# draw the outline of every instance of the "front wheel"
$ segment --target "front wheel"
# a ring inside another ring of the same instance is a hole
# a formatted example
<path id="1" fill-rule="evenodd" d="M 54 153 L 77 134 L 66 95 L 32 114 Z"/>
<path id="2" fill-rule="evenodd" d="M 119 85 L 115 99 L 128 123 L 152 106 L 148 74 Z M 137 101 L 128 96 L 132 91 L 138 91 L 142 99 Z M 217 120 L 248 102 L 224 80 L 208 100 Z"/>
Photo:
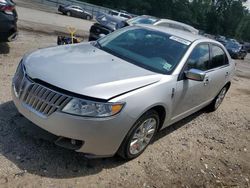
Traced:
<path id="1" fill-rule="evenodd" d="M 139 118 L 133 127 L 128 133 L 119 149 L 118 154 L 119 155 L 123 158 L 127 160 L 133 159 L 137 157 L 144 152 L 144 151 L 151 142 L 158 129 L 159 125 L 159 116 L 157 112 L 153 110 L 149 111 Z"/>
<path id="2" fill-rule="evenodd" d="M 71 12 L 69 10 L 66 14 L 67 16 L 71 16 Z"/>
<path id="3" fill-rule="evenodd" d="M 223 87 L 219 94 L 218 94 L 212 102 L 208 107 L 208 111 L 212 112 L 217 110 L 222 103 L 225 97 L 228 90 L 228 87 L 226 86 L 224 87 Z"/>

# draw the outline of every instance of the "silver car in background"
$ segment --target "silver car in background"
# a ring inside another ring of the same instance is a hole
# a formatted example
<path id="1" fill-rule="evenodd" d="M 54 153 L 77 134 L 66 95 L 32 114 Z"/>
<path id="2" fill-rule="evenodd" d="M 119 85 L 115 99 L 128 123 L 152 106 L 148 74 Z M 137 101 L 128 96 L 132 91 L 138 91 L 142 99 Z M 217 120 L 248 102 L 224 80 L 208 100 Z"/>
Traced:
<path id="1" fill-rule="evenodd" d="M 156 26 L 160 26 L 170 28 L 184 31 L 189 32 L 195 34 L 199 34 L 199 30 L 190 25 L 180 22 L 168 19 L 161 19 L 151 16 L 143 15 L 141 16 L 135 17 L 126 21 L 128 25 L 133 26 L 133 25 L 142 24 L 148 24 Z"/>
<path id="2" fill-rule="evenodd" d="M 56 144 L 76 151 L 85 153 L 87 157 L 110 157 L 117 153 L 125 159 L 132 159 L 140 155 L 150 143 L 158 131 L 178 121 L 205 107 L 212 111 L 216 110 L 222 102 L 231 84 L 231 80 L 235 69 L 235 65 L 224 46 L 215 41 L 201 36 L 178 30 L 161 27 L 140 25 L 121 29 L 94 42 L 41 49 L 28 55 L 24 56 L 17 69 L 12 86 L 13 100 L 20 113 L 40 127 L 57 136 Z"/>

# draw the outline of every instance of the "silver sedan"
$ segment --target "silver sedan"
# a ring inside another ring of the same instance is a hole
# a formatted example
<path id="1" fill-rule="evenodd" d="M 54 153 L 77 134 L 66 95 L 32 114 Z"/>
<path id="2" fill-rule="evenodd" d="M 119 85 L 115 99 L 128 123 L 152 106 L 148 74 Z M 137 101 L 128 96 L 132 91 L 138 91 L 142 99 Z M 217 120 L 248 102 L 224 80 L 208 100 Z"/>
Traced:
<path id="1" fill-rule="evenodd" d="M 235 65 L 225 48 L 218 42 L 201 36 L 178 30 L 161 27 L 140 25 L 126 28 L 117 31 L 94 42 L 41 49 L 23 57 L 14 76 L 12 86 L 13 100 L 20 113 L 40 127 L 57 136 L 56 144 L 76 151 L 85 153 L 87 157 L 110 157 L 117 153 L 125 159 L 132 159 L 140 155 L 152 141 L 158 131 L 180 120 L 205 107 L 211 111 L 216 110 L 222 102 L 231 84 L 231 80 L 235 69 Z"/>

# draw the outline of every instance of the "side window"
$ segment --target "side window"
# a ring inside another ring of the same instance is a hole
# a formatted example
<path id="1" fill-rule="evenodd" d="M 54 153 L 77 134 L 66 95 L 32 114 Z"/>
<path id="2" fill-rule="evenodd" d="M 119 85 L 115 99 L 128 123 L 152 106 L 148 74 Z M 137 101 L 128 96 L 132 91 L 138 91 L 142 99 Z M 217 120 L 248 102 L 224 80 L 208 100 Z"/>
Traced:
<path id="1" fill-rule="evenodd" d="M 209 53 L 209 45 L 207 44 L 202 44 L 197 46 L 196 46 L 189 57 L 187 63 L 187 70 L 193 69 L 197 69 L 200 70 L 205 71 L 209 69 L 209 58 L 210 60 Z"/>
<path id="2" fill-rule="evenodd" d="M 223 49 L 218 46 L 214 45 L 211 45 L 212 56 L 212 60 L 210 65 L 210 69 L 211 69 L 225 65 L 227 65 L 229 63 L 228 60 L 227 56 L 224 51 Z"/>
<path id="3" fill-rule="evenodd" d="M 77 10 L 78 10 L 78 7 L 74 6 L 73 6 L 70 8 Z"/>
<path id="4" fill-rule="evenodd" d="M 111 11 L 110 14 L 113 16 L 118 16 L 119 14 L 120 13 L 116 12 Z"/>

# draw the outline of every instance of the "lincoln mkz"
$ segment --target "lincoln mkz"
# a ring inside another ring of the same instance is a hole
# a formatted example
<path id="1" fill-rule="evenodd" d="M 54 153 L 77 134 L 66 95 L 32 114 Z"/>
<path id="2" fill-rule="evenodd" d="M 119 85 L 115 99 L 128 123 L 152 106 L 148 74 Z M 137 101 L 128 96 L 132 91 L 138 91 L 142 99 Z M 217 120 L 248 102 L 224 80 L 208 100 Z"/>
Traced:
<path id="1" fill-rule="evenodd" d="M 124 28 L 116 31 L 96 41 L 48 48 L 39 50 L 24 56 L 17 69 L 12 86 L 13 100 L 19 112 L 35 124 L 56 136 L 55 144 L 77 151 L 85 153 L 87 157 L 108 157 L 118 154 L 126 159 L 132 159 L 140 155 L 152 141 L 158 131 L 204 108 L 214 111 L 220 106 L 231 84 L 231 80 L 235 69 L 235 63 L 231 59 L 226 49 L 220 43 L 202 36 L 183 31 L 157 26 L 138 25 Z"/>

